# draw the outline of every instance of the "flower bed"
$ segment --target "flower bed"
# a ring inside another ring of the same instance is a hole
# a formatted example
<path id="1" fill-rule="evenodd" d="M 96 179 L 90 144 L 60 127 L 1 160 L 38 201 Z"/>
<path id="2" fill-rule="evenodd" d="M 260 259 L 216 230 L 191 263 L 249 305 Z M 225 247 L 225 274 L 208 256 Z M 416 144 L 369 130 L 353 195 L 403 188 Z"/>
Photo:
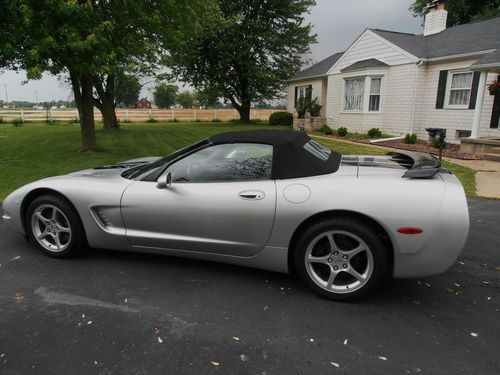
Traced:
<path id="1" fill-rule="evenodd" d="M 427 144 L 427 142 L 422 140 L 417 140 L 416 144 L 407 144 L 402 140 L 392 140 L 394 141 L 378 142 L 376 144 L 377 146 L 381 146 L 394 148 L 412 151 L 428 153 L 435 155 L 439 155 L 439 149 L 433 147 Z M 483 158 L 480 156 L 462 152 L 460 150 L 460 145 L 452 144 L 448 143 L 443 151 L 443 156 L 453 158 L 468 160 L 479 160 Z M 369 144 L 371 140 L 367 139 L 354 139 L 351 141 L 362 143 Z"/>

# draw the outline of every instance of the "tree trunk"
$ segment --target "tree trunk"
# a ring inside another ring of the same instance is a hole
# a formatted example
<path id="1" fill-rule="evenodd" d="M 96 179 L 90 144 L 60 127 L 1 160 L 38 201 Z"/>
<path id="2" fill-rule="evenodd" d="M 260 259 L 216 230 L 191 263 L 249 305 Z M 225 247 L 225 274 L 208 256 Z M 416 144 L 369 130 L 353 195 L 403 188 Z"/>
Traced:
<path id="1" fill-rule="evenodd" d="M 100 110 L 102 114 L 103 120 L 103 128 L 106 130 L 117 130 L 119 127 L 115 110 L 115 104 L 113 98 L 109 99 L 106 95 L 106 98 L 101 98 L 102 104 Z"/>
<path id="2" fill-rule="evenodd" d="M 94 106 L 92 77 L 88 76 L 75 74 L 70 72 L 70 77 L 76 103 L 80 117 L 82 148 L 85 151 L 94 151 L 98 149 L 96 140 L 94 116 L 93 110 Z"/>
<path id="3" fill-rule="evenodd" d="M 108 75 L 106 78 L 106 83 L 105 85 L 99 77 L 94 77 L 94 86 L 97 92 L 97 96 L 94 100 L 94 104 L 100 111 L 102 115 L 103 121 L 103 128 L 106 130 L 117 130 L 119 126 L 115 110 L 116 110 L 115 97 L 115 75 Z"/>
<path id="4" fill-rule="evenodd" d="M 239 113 L 240 117 L 240 122 L 245 123 L 251 123 L 250 114 L 250 105 L 246 106 L 239 106 L 239 108 L 236 108 Z"/>

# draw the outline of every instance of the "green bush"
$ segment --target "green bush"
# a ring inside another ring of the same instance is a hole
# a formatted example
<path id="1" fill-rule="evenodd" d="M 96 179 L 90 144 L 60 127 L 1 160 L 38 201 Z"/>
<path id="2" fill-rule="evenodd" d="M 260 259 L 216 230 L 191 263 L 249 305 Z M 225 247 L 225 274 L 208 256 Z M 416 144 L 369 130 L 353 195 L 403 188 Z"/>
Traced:
<path id="1" fill-rule="evenodd" d="M 283 125 L 285 126 L 292 125 L 293 121 L 293 116 L 291 113 L 283 111 L 279 111 L 281 112 L 275 112 L 270 115 L 269 120 L 269 125 L 272 126 L 276 126 Z"/>
<path id="2" fill-rule="evenodd" d="M 326 135 L 333 135 L 334 133 L 333 129 L 328 126 L 329 125 L 324 124 L 317 130 L 320 132 Z"/>
<path id="3" fill-rule="evenodd" d="M 433 138 L 431 145 L 432 147 L 440 149 L 440 148 L 445 149 L 447 145 L 446 141 L 441 142 L 439 138 L 437 136 L 434 140 Z"/>
<path id="4" fill-rule="evenodd" d="M 378 128 L 371 128 L 367 133 L 368 137 L 371 138 L 377 138 L 381 137 L 382 133 Z"/>
<path id="5" fill-rule="evenodd" d="M 12 121 L 13 126 L 18 127 L 22 126 L 24 123 L 23 119 L 19 118 L 17 118 L 13 120 Z"/>
<path id="6" fill-rule="evenodd" d="M 348 131 L 347 128 L 343 127 L 341 127 L 337 129 L 337 132 L 338 136 L 343 137 L 344 137 L 348 135 Z"/>
<path id="7" fill-rule="evenodd" d="M 146 121 L 149 123 L 157 123 L 158 121 L 152 117 L 151 117 Z"/>
<path id="8" fill-rule="evenodd" d="M 304 118 L 307 111 L 308 112 L 310 113 L 312 117 L 316 117 L 320 115 L 320 113 L 322 106 L 317 102 L 317 98 L 313 99 L 315 100 L 310 100 L 310 99 L 306 97 L 302 97 L 297 100 L 296 108 L 299 118 Z"/>
<path id="9" fill-rule="evenodd" d="M 214 118 L 210 121 L 213 122 L 222 122 L 222 120 L 218 118 Z"/>
<path id="10" fill-rule="evenodd" d="M 417 140 L 417 135 L 414 133 L 410 134 L 406 134 L 405 138 L 404 139 L 404 143 L 407 144 L 415 144 Z"/>
<path id="11" fill-rule="evenodd" d="M 176 118 L 174 118 L 169 120 L 168 121 L 168 122 L 172 123 L 176 123 L 181 121 Z"/>
<path id="12" fill-rule="evenodd" d="M 0 119 L 0 124 L 4 122 L 3 118 L 1 116 Z"/>
<path id="13" fill-rule="evenodd" d="M 124 122 L 122 123 L 132 123 L 132 121 L 128 119 L 129 120 L 126 119 L 122 121 Z"/>

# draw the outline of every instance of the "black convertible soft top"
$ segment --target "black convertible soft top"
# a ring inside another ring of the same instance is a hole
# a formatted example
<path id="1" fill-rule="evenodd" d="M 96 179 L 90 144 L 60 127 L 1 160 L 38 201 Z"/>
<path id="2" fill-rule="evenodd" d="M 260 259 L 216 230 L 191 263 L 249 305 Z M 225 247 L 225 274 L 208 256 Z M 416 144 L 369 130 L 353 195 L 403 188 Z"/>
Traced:
<path id="1" fill-rule="evenodd" d="M 273 145 L 273 154 L 272 179 L 285 179 L 314 176 L 332 173 L 337 171 L 340 165 L 341 155 L 320 145 L 310 138 L 306 133 L 283 130 L 258 130 L 254 131 L 232 132 L 217 134 L 207 139 L 211 144 L 242 143 L 256 143 Z"/>

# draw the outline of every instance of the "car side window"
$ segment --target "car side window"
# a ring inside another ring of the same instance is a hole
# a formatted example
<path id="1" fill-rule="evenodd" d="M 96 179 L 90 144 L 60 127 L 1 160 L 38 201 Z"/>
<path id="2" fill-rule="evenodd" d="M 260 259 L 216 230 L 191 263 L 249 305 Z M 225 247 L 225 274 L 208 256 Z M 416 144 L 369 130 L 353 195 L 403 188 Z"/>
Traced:
<path id="1" fill-rule="evenodd" d="M 271 145 L 246 143 L 236 143 L 234 144 L 227 144 L 217 145 L 205 148 L 180 160 L 168 168 L 168 171 L 171 175 L 173 182 L 213 182 L 234 181 L 267 180 L 271 179 L 272 161 L 273 148 Z"/>

